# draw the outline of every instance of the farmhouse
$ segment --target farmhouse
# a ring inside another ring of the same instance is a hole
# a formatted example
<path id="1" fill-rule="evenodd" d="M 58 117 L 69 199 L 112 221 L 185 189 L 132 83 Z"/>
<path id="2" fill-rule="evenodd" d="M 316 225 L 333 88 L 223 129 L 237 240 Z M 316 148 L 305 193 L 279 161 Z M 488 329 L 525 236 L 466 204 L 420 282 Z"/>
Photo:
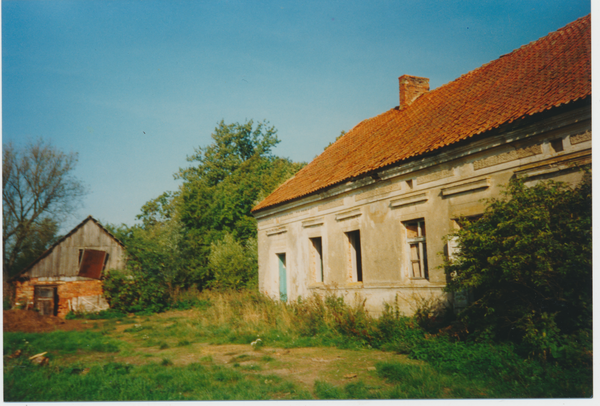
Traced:
<path id="1" fill-rule="evenodd" d="M 443 238 L 461 225 L 461 218 L 475 218 L 484 212 L 486 199 L 497 197 L 512 177 L 523 178 L 529 183 L 547 179 L 576 183 L 583 177 L 577 167 L 591 164 L 591 54 L 590 15 L 480 67 L 437 89 L 429 91 L 428 79 L 406 75 L 399 77 L 399 106 L 372 118 L 362 121 L 256 206 L 252 211 L 258 223 L 259 269 L 259 289 L 269 295 L 287 300 L 328 292 L 366 299 L 366 308 L 375 314 L 381 310 L 384 302 L 393 303 L 397 297 L 402 311 L 412 313 L 419 298 L 447 300 L 459 307 L 465 305 L 464 298 L 453 298 L 445 295 L 446 276 L 442 268 L 443 256 L 452 254 L 453 246 Z"/>
<path id="2" fill-rule="evenodd" d="M 103 295 L 101 280 L 104 271 L 110 269 L 124 269 L 124 246 L 94 218 L 89 216 L 46 251 L 35 261 L 14 278 L 16 305 L 38 309 L 42 315 L 53 315 L 63 317 L 70 311 L 89 312 L 107 309 L 108 305 Z"/>

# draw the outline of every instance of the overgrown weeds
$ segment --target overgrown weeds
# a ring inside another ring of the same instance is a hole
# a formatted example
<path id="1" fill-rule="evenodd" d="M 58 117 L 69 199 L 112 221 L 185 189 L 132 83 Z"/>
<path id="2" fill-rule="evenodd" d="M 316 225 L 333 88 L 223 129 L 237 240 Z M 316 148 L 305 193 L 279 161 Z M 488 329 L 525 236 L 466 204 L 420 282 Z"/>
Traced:
<path id="1" fill-rule="evenodd" d="M 250 291 L 203 291 L 192 300 L 206 304 L 180 314 L 164 314 L 141 318 L 108 319 L 103 322 L 102 332 L 57 332 L 42 334 L 4 333 L 4 355 L 10 355 L 19 348 L 31 355 L 48 350 L 51 361 L 65 355 L 84 352 L 118 352 L 121 358 L 145 355 L 132 348 L 157 347 L 158 353 L 152 366 L 90 368 L 89 374 L 84 376 L 72 371 L 52 370 L 70 385 L 88 385 L 98 390 L 98 383 L 89 381 L 88 375 L 101 379 L 114 380 L 117 373 L 122 374 L 130 385 L 155 388 L 145 397 L 130 388 L 120 385 L 101 396 L 79 390 L 70 395 L 64 388 L 50 391 L 55 397 L 37 392 L 35 396 L 25 390 L 23 385 L 47 385 L 56 381 L 54 376 L 48 378 L 41 369 L 15 368 L 17 360 L 5 358 L 5 388 L 15 385 L 5 392 L 6 399 L 25 401 L 34 400 L 120 400 L 249 399 L 302 398 L 310 396 L 285 385 L 290 385 L 264 376 L 260 382 L 243 374 L 265 373 L 267 368 L 259 362 L 275 361 L 271 347 L 333 347 L 359 350 L 378 349 L 405 354 L 416 361 L 411 364 L 389 362 L 377 364 L 377 376 L 390 384 L 376 388 L 359 379 L 343 384 L 321 381 L 315 383 L 314 394 L 321 399 L 332 398 L 460 398 L 589 397 L 592 393 L 592 363 L 579 363 L 577 356 L 568 362 L 573 346 L 591 345 L 591 336 L 572 337 L 576 343 L 570 346 L 565 343 L 561 362 L 545 362 L 523 355 L 514 344 L 466 341 L 445 331 L 435 331 L 431 319 L 439 317 L 433 312 L 424 310 L 421 318 L 402 316 L 397 302 L 388 304 L 378 318 L 373 317 L 365 310 L 365 302 L 358 295 L 350 300 L 332 295 L 314 296 L 287 303 Z M 237 368 L 217 368 L 209 354 L 191 369 L 181 367 L 177 357 L 202 342 L 216 344 L 245 344 L 256 351 L 236 356 L 229 364 Z M 185 390 L 179 392 L 167 390 L 167 382 L 177 382 L 174 387 L 188 388 L 189 379 L 198 379 L 217 388 Z M 249 389 L 241 382 L 255 382 L 260 387 Z M 229 392 L 240 389 L 240 396 Z M 185 376 L 187 371 L 194 371 L 193 376 Z M 121 342 L 112 336 L 127 338 Z"/>
<path id="2" fill-rule="evenodd" d="M 200 293 L 200 299 L 210 302 L 211 306 L 203 310 L 199 319 L 204 332 L 212 342 L 249 344 L 260 338 L 265 345 L 285 347 L 330 346 L 355 349 L 376 348 L 406 354 L 414 359 L 424 361 L 439 374 L 486 381 L 495 386 L 493 391 L 468 392 L 467 386 L 456 390 L 455 396 L 479 397 L 484 396 L 515 397 L 585 397 L 591 395 L 591 363 L 581 363 L 575 365 L 566 361 L 549 363 L 521 355 L 516 346 L 510 343 L 474 342 L 463 341 L 439 328 L 442 324 L 439 320 L 445 318 L 444 308 L 436 308 L 436 304 L 431 301 L 425 301 L 425 306 L 412 317 L 402 316 L 397 302 L 386 305 L 380 317 L 374 318 L 365 310 L 365 302 L 359 297 L 354 297 L 354 303 L 348 304 L 343 297 L 314 295 L 308 298 L 286 303 L 271 299 L 255 292 L 207 292 Z M 444 397 L 444 389 L 440 385 L 438 395 Z M 324 393 L 335 392 L 339 389 L 323 389 Z M 572 346 L 566 346 L 563 350 L 566 355 Z"/>

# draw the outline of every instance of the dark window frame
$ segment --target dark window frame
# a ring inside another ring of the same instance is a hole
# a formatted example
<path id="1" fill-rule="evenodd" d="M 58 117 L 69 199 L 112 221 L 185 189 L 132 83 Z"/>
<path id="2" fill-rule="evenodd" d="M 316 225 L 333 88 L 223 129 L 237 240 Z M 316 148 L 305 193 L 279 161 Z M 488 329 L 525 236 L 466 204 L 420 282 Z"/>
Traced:
<path id="1" fill-rule="evenodd" d="M 362 250 L 361 245 L 360 230 L 353 230 L 345 233 L 348 239 L 349 244 L 351 267 L 352 265 L 352 282 L 363 282 Z"/>

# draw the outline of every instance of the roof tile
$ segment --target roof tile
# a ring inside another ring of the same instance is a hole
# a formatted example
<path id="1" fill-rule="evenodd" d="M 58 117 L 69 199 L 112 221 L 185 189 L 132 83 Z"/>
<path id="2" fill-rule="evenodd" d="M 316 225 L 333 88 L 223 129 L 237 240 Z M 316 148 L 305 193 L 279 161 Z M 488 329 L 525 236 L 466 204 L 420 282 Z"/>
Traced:
<path id="1" fill-rule="evenodd" d="M 454 81 L 422 95 L 409 106 L 403 109 L 394 108 L 384 113 L 361 122 L 255 207 L 254 212 L 311 194 L 374 170 L 417 156 L 427 153 L 498 127 L 503 124 L 587 97 L 591 94 L 591 19 L 589 14 L 573 22 L 563 28 L 463 75 Z"/>

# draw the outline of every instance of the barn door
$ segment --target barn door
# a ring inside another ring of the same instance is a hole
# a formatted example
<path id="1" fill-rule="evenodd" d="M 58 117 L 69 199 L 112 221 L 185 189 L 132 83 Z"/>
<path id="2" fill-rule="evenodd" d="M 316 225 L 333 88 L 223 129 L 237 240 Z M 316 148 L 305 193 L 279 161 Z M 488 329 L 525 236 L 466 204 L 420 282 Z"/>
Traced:
<path id="1" fill-rule="evenodd" d="M 280 299 L 283 301 L 287 301 L 287 286 L 286 263 L 286 254 L 277 254 L 279 262 L 279 283 Z"/>
<path id="2" fill-rule="evenodd" d="M 39 311 L 41 315 L 57 315 L 58 309 L 58 296 L 56 287 L 36 286 L 34 291 L 35 297 L 35 306 Z"/>

